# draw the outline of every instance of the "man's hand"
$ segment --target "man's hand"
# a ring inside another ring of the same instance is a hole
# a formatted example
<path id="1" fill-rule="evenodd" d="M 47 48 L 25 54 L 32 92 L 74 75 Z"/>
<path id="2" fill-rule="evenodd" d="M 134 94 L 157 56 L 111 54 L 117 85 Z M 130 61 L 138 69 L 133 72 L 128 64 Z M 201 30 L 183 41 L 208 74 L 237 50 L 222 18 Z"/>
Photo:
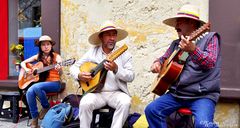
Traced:
<path id="1" fill-rule="evenodd" d="M 78 76 L 79 80 L 84 82 L 88 82 L 88 81 L 92 80 L 91 73 L 87 72 L 80 72 Z"/>
<path id="2" fill-rule="evenodd" d="M 181 39 L 181 40 L 179 44 L 179 49 L 180 47 L 183 51 L 191 53 L 191 52 L 195 51 L 196 47 L 196 45 L 190 41 L 189 42 L 189 37 L 185 38 L 182 34 Z"/>
<path id="3" fill-rule="evenodd" d="M 160 73 L 161 69 L 161 65 L 159 61 L 157 61 L 153 63 L 151 67 L 151 69 L 152 73 Z"/>
<path id="4" fill-rule="evenodd" d="M 104 68 L 107 70 L 113 71 L 115 74 L 117 72 L 118 68 L 117 64 L 113 61 L 106 61 L 104 64 Z"/>

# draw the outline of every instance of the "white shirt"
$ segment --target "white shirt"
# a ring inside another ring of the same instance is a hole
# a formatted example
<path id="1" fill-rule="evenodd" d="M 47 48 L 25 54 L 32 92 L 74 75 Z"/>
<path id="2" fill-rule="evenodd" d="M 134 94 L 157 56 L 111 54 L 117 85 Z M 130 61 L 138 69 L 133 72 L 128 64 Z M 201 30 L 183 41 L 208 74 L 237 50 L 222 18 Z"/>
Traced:
<path id="1" fill-rule="evenodd" d="M 133 71 L 132 62 L 132 58 L 130 54 L 126 51 L 118 57 L 114 62 L 118 65 L 118 70 L 116 74 L 115 75 L 112 71 L 108 71 L 103 89 L 101 90 L 104 91 L 114 91 L 119 90 L 119 89 L 128 94 L 129 94 L 127 87 L 127 82 L 132 82 L 134 78 L 135 75 Z M 78 60 L 75 64 L 70 67 L 70 73 L 77 81 L 78 79 L 78 75 L 80 72 L 79 68 L 83 63 L 88 62 L 100 63 L 105 59 L 107 55 L 104 52 L 101 46 L 96 46 L 94 47 L 89 49 L 87 53 L 84 54 L 82 58 Z M 116 50 L 116 49 L 117 48 L 113 49 Z"/>

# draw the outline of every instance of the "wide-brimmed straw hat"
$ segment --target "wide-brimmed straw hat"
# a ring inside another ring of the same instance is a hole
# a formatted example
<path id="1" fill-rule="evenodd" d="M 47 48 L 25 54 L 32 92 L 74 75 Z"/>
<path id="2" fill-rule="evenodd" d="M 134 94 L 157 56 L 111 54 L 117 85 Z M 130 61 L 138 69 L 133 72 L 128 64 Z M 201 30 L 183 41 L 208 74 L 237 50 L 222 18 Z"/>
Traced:
<path id="1" fill-rule="evenodd" d="M 35 45 L 39 46 L 40 43 L 44 41 L 48 41 L 53 45 L 57 44 L 56 43 L 56 42 L 52 40 L 50 36 L 46 35 L 41 36 L 38 40 L 35 41 Z"/>
<path id="2" fill-rule="evenodd" d="M 115 40 L 119 41 L 125 38 L 126 36 L 127 38 L 128 32 L 119 27 L 115 27 L 117 26 L 111 21 L 107 21 L 105 22 L 100 26 L 99 31 L 96 32 L 91 35 L 88 40 L 90 41 L 88 42 L 94 45 L 100 45 L 102 43 L 99 37 L 99 34 L 106 31 L 112 30 L 116 30 L 117 32 L 117 39 Z"/>
<path id="3" fill-rule="evenodd" d="M 199 8 L 193 5 L 187 4 L 188 5 L 183 5 L 178 12 L 176 16 L 166 19 L 163 22 L 164 24 L 174 27 L 176 26 L 176 20 L 179 18 L 187 18 L 195 20 L 200 22 L 200 26 L 201 25 L 205 24 L 205 22 L 201 20 L 199 16 L 200 16 Z"/>

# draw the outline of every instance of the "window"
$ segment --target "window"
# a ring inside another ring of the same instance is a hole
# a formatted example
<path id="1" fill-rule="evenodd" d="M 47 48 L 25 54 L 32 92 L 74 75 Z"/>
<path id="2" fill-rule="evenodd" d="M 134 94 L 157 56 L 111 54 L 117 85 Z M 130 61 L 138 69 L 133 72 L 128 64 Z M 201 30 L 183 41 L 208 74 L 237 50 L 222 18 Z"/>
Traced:
<path id="1" fill-rule="evenodd" d="M 18 37 L 17 42 L 9 42 L 10 49 L 9 56 L 9 76 L 17 76 L 20 68 L 20 62 L 25 59 L 26 59 L 35 54 L 38 52 L 38 47 L 34 46 L 34 41 L 39 38 L 42 34 L 41 19 L 41 0 L 19 0 L 17 4 L 18 8 L 17 13 L 17 22 L 18 34 L 17 32 Z"/>
<path id="2" fill-rule="evenodd" d="M 1 39 L 0 42 L 1 43 L 0 48 L 2 53 L 0 57 L 0 86 L 2 80 L 16 79 L 18 74 L 16 71 L 14 62 L 15 56 L 11 53 L 10 48 L 11 44 L 15 43 L 16 44 L 20 43 L 24 45 L 24 59 L 27 58 L 27 54 L 29 57 L 31 52 L 28 51 L 33 49 L 26 48 L 26 39 L 33 38 L 32 34 L 44 35 L 46 34 L 52 37 L 52 39 L 57 43 L 54 46 L 55 51 L 60 52 L 59 42 L 60 38 L 60 0 L 2 0 L 0 6 L 0 15 L 2 19 L 0 25 L 1 29 L 0 34 Z M 27 35 L 32 35 L 28 38 L 25 34 L 25 29 L 31 29 L 39 29 L 37 33 L 35 33 L 36 30 L 32 33 L 29 30 Z M 6 80 L 5 82 L 4 84 L 6 84 Z"/>

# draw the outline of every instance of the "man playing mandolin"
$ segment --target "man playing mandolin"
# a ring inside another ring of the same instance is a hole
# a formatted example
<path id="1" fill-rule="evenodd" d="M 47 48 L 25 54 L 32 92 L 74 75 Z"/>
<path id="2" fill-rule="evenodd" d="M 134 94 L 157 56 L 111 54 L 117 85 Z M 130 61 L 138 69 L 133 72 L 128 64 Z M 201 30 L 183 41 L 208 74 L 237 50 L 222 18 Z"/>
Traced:
<path id="1" fill-rule="evenodd" d="M 121 40 L 127 37 L 128 33 L 124 30 L 115 26 L 111 21 L 107 21 L 100 27 L 99 31 L 93 34 L 89 38 L 89 42 L 95 46 L 89 49 L 87 53 L 73 65 L 71 66 L 70 71 L 72 75 L 76 80 L 80 81 L 81 86 L 92 86 L 91 83 L 96 76 L 93 72 L 94 68 L 93 69 L 84 71 L 81 67 L 86 63 L 90 62 L 98 67 L 101 71 L 101 76 L 98 84 L 97 85 L 96 90 L 94 87 L 86 91 L 80 102 L 79 119 L 80 117 L 80 128 L 89 128 L 92 121 L 93 110 L 101 108 L 107 105 L 115 109 L 113 120 L 111 126 L 113 128 L 122 128 L 128 116 L 130 107 L 131 101 L 127 87 L 127 82 L 132 82 L 134 78 L 134 74 L 132 64 L 132 59 L 131 55 L 127 52 L 120 51 L 120 53 L 117 52 L 118 55 L 112 55 L 117 50 L 116 46 L 116 42 Z M 110 54 L 115 59 L 108 59 Z M 106 75 L 103 74 L 106 73 Z"/>
<path id="2" fill-rule="evenodd" d="M 180 9 L 176 16 L 167 19 L 163 21 L 163 23 L 170 26 L 175 28 L 176 32 L 178 33 L 179 39 L 173 41 L 168 49 L 164 55 L 158 59 L 154 61 L 151 67 L 151 71 L 154 73 L 159 73 L 159 77 L 161 78 L 159 86 L 164 86 L 169 84 L 168 92 L 159 97 L 148 105 L 145 110 L 146 117 L 149 124 L 150 128 L 166 128 L 166 118 L 172 113 L 180 108 L 187 107 L 192 111 L 194 118 L 194 124 L 196 128 L 212 128 L 218 127 L 213 121 L 215 109 L 216 104 L 219 98 L 220 92 L 221 56 L 220 53 L 220 36 L 216 32 L 212 32 L 206 33 L 203 37 L 198 39 L 193 42 L 195 38 L 199 36 L 203 31 L 210 28 L 205 27 L 201 27 L 205 22 L 199 19 L 199 11 L 197 7 L 192 5 L 183 5 Z M 177 77 L 171 81 L 167 81 L 167 79 L 163 79 L 164 76 L 170 65 L 177 65 L 175 69 L 179 71 L 173 70 L 172 75 L 177 74 L 173 71 L 179 72 L 180 75 L 176 75 Z M 162 92 L 157 90 L 156 90 L 156 92 Z M 174 56 L 172 55 L 178 53 Z"/>

